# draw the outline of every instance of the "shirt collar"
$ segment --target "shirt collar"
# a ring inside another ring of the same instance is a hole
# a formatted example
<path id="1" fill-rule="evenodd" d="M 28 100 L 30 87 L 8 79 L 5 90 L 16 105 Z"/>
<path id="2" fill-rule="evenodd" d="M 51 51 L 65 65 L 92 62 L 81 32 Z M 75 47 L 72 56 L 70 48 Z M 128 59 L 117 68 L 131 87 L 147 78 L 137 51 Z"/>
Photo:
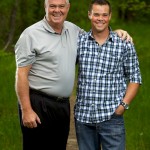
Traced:
<path id="1" fill-rule="evenodd" d="M 109 27 L 109 36 L 107 40 L 108 41 L 114 41 L 114 36 L 115 34 L 112 30 L 110 26 Z M 88 33 L 88 39 L 90 40 L 94 40 L 94 38 L 92 34 L 92 30 L 91 29 Z"/>
<path id="2" fill-rule="evenodd" d="M 51 26 L 50 26 L 45 17 L 44 17 L 42 21 L 43 21 L 43 26 L 45 29 L 46 30 L 49 32 L 56 34 L 57 34 Z M 65 24 L 65 21 L 64 23 L 62 33 L 63 34 L 67 29 L 68 31 L 68 29 Z"/>

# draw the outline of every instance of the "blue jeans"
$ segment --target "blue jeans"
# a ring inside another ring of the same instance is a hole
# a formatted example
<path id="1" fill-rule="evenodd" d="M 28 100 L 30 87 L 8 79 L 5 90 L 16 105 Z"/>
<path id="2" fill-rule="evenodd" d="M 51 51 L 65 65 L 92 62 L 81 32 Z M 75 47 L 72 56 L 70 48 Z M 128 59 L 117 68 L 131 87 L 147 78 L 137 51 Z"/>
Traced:
<path id="1" fill-rule="evenodd" d="M 119 150 L 125 150 L 125 132 L 124 121 L 123 116 L 119 116 L 115 114 L 114 114 L 110 120 L 95 124 L 96 123 L 91 124 L 87 123 L 84 123 L 80 122 L 75 119 L 75 123 L 76 133 L 79 150 Z"/>

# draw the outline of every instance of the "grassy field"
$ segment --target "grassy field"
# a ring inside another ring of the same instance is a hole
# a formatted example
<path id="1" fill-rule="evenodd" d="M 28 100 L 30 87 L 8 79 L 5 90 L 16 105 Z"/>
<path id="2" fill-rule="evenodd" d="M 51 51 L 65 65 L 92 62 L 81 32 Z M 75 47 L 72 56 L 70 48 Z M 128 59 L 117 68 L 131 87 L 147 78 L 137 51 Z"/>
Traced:
<path id="1" fill-rule="evenodd" d="M 150 77 L 149 79 L 150 73 L 150 43 L 149 41 L 150 37 L 150 33 L 149 24 L 121 24 L 123 25 L 118 24 L 118 26 L 114 25 L 112 29 L 121 28 L 127 30 L 133 38 L 134 42 L 137 52 L 139 58 L 141 71 L 142 75 L 143 83 L 141 87 L 137 96 L 131 105 L 129 110 L 125 114 L 125 122 L 127 133 L 126 137 L 127 141 L 127 150 L 150 150 L 150 121 L 149 117 L 150 111 L 150 97 L 149 93 L 150 85 Z M 0 52 L 0 150 L 21 150 L 21 135 L 18 118 L 17 105 L 17 100 L 14 89 L 15 73 L 15 63 L 14 54 L 8 53 L 7 54 L 1 51 Z"/>
<path id="2" fill-rule="evenodd" d="M 149 133 L 150 125 L 150 121 L 149 117 L 150 111 L 150 97 L 149 93 L 150 85 L 150 77 L 149 79 L 150 73 L 150 41 L 149 43 L 150 36 L 150 32 L 149 25 L 141 24 L 128 24 L 128 26 L 125 25 L 121 27 L 128 30 L 127 31 L 132 35 L 134 39 L 134 43 L 136 48 L 139 59 L 141 72 L 142 76 L 142 85 L 137 96 L 131 105 L 130 109 L 127 113 L 126 111 L 125 117 L 127 133 L 127 150 L 150 150 L 150 131 Z"/>
<path id="3" fill-rule="evenodd" d="M 15 62 L 14 55 L 10 53 L 11 54 L 0 53 L 0 150 L 21 150 L 21 139 L 19 123 L 18 118 L 17 105 L 17 101 L 14 89 L 15 73 Z"/>

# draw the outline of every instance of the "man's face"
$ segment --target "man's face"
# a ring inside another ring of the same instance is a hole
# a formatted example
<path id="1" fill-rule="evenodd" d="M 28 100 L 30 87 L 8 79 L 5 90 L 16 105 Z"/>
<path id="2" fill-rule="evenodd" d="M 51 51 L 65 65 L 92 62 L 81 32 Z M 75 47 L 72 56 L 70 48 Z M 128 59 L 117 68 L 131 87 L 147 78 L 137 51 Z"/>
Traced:
<path id="1" fill-rule="evenodd" d="M 109 11 L 109 6 L 107 5 L 102 5 L 94 4 L 92 8 L 91 12 L 88 13 L 89 17 L 91 21 L 92 26 L 92 30 L 96 31 L 97 32 L 102 32 L 106 30 L 107 29 L 108 29 L 110 18 L 111 20 L 111 15 Z"/>
<path id="2" fill-rule="evenodd" d="M 45 7 L 46 17 L 48 21 L 52 26 L 56 25 L 57 27 L 57 25 L 62 26 L 67 16 L 70 6 L 70 4 L 65 2 L 67 1 L 65 0 L 46 0 L 45 3 Z"/>

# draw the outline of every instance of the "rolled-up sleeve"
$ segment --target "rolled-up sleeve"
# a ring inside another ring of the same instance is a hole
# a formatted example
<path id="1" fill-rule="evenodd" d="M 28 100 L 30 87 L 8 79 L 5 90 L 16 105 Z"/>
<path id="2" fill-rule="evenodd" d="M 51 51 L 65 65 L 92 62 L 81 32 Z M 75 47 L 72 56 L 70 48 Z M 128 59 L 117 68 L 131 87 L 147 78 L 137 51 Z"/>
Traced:
<path id="1" fill-rule="evenodd" d="M 142 79 L 140 70 L 138 58 L 134 45 L 129 42 L 128 44 L 127 42 L 125 54 L 124 61 L 125 75 L 126 73 L 128 80 L 129 78 L 129 82 L 137 83 L 142 84 Z"/>
<path id="2" fill-rule="evenodd" d="M 36 54 L 33 47 L 32 42 L 32 38 L 30 38 L 28 34 L 24 32 L 23 32 L 20 37 L 15 46 L 16 62 L 17 66 L 19 67 L 23 67 L 31 64 L 35 62 L 36 58 L 35 60 L 35 54 Z"/>

